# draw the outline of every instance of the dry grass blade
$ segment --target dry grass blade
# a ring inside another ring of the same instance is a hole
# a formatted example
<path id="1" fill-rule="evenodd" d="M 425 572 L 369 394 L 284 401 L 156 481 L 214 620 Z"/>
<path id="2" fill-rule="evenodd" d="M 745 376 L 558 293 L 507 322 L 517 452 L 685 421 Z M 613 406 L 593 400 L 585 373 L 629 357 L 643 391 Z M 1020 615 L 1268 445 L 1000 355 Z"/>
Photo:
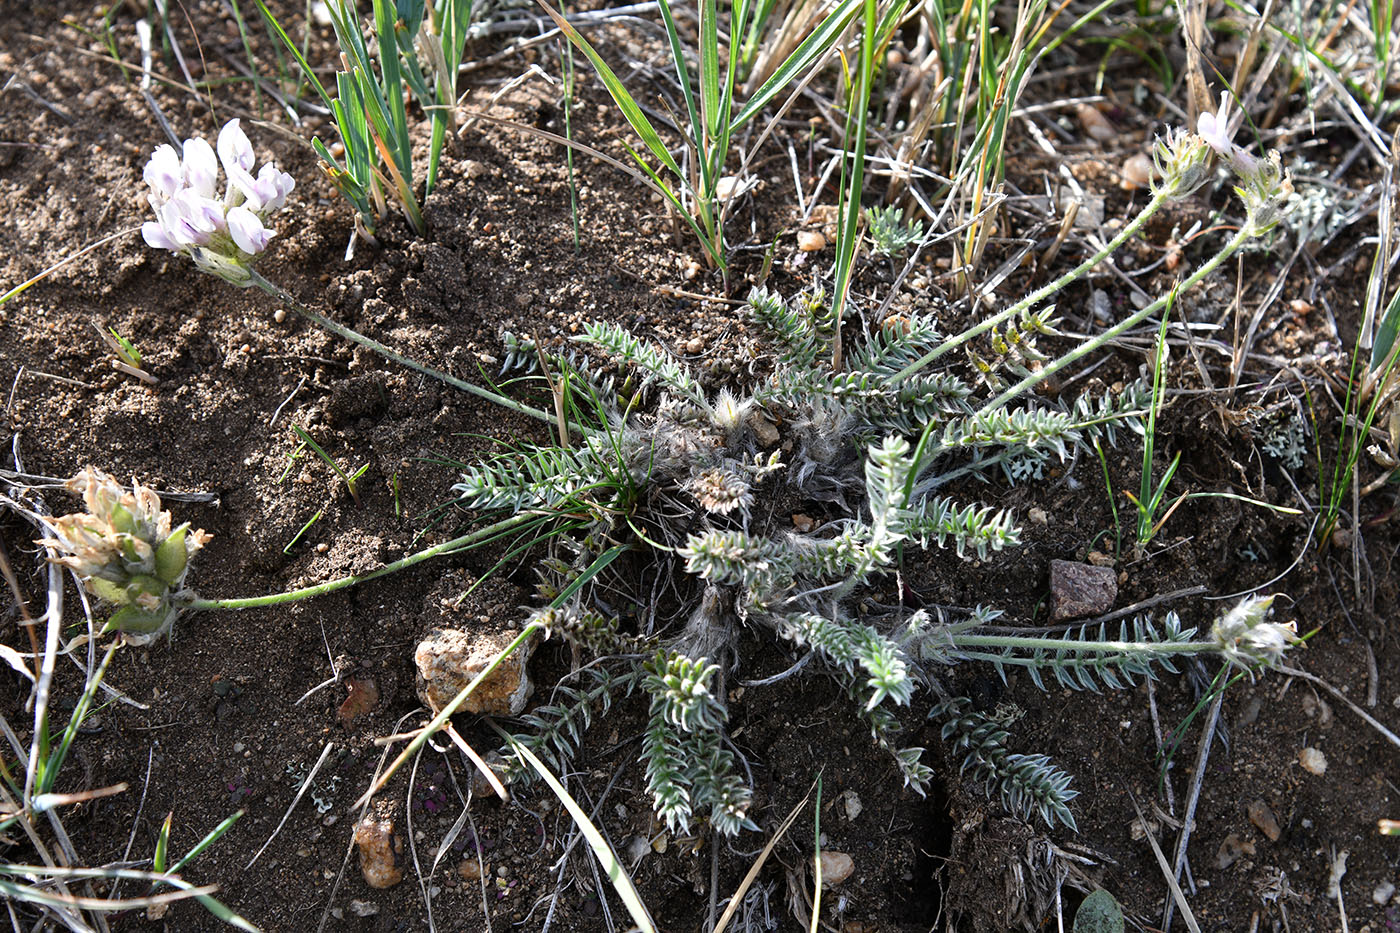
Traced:
<path id="1" fill-rule="evenodd" d="M 1148 832 L 1145 836 L 1156 858 L 1171 892 L 1173 900 L 1181 910 L 1183 919 L 1191 933 L 1201 933 L 1201 929 L 1192 912 L 1183 892 L 1172 873 L 1171 867 L 1158 843 L 1152 833 Z M 1144 815 L 1134 795 L 1128 790 L 1129 796 L 1140 823 L 1147 825 Z"/>
<path id="2" fill-rule="evenodd" d="M 655 933 L 656 928 L 645 905 L 617 855 L 583 809 L 545 765 L 527 748 L 497 726 L 498 733 L 511 745 L 513 751 L 534 769 L 564 806 L 589 844 L 610 883 L 627 908 L 630 915 L 642 933 Z"/>
<path id="3" fill-rule="evenodd" d="M 764 847 L 749 869 L 731 897 L 729 904 L 719 919 L 713 933 L 724 933 L 729 922 L 742 903 L 748 891 L 758 876 L 773 850 L 790 828 L 810 798 L 816 786 L 815 781 L 808 792 L 794 807 Z"/>
<path id="4" fill-rule="evenodd" d="M 334 743 L 327 742 L 322 752 L 316 763 L 308 774 L 276 827 L 262 846 L 244 868 L 249 870 L 258 860 L 279 833 L 300 801 L 310 788 L 315 777 L 334 747 Z"/>

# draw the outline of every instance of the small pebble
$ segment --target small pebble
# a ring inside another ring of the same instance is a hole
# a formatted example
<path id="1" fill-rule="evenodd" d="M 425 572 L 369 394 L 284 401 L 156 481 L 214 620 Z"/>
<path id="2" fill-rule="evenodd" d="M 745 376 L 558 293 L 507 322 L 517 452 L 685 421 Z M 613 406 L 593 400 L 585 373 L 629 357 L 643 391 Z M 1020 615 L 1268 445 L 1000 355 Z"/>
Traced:
<path id="1" fill-rule="evenodd" d="M 842 796 L 846 817 L 848 821 L 853 821 L 860 815 L 863 810 L 863 804 L 858 794 L 853 790 L 848 790 Z"/>
<path id="2" fill-rule="evenodd" d="M 365 882 L 372 888 L 381 889 L 391 887 L 403 880 L 403 873 L 398 863 L 403 849 L 403 840 L 396 834 L 393 820 L 388 818 L 378 819 L 370 814 L 355 829 L 354 840 L 359 850 L 359 862 Z"/>
<path id="3" fill-rule="evenodd" d="M 628 860 L 630 864 L 635 865 L 641 861 L 645 856 L 651 852 L 650 845 L 645 837 L 638 835 L 631 838 L 627 845 L 627 850 Z"/>
<path id="4" fill-rule="evenodd" d="M 828 850 L 820 851 L 821 878 L 823 886 L 833 886 L 841 884 L 853 874 L 854 868 L 853 858 L 845 853 Z"/>
<path id="5" fill-rule="evenodd" d="M 273 315 L 275 323 L 283 323 L 286 319 L 286 310 L 279 308 L 274 311 Z"/>
<path id="6" fill-rule="evenodd" d="M 1222 870 L 1227 868 L 1245 855 L 1252 856 L 1257 853 L 1253 842 L 1247 839 L 1242 839 L 1237 833 L 1230 833 L 1222 842 L 1217 851 L 1217 866 Z"/>
<path id="7" fill-rule="evenodd" d="M 1028 518 L 1034 524 L 1042 526 L 1048 525 L 1048 514 L 1044 509 L 1037 507 L 1031 507 L 1028 512 Z"/>
<path id="8" fill-rule="evenodd" d="M 475 882 L 479 880 L 481 876 L 481 864 L 475 859 L 464 859 L 458 866 L 458 873 L 463 880 L 469 882 Z"/>
<path id="9" fill-rule="evenodd" d="M 1251 803 L 1248 807 L 1248 816 L 1251 822 L 1272 841 L 1277 841 L 1281 836 L 1281 829 L 1272 811 L 1265 801 L 1259 799 Z"/>
<path id="10" fill-rule="evenodd" d="M 1383 906 L 1388 903 L 1394 894 L 1396 889 L 1395 884 L 1388 880 L 1384 880 L 1376 886 L 1372 893 L 1372 900 L 1378 906 Z"/>
<path id="11" fill-rule="evenodd" d="M 1097 108 L 1085 103 L 1078 108 L 1077 116 L 1086 135 L 1098 142 L 1105 142 L 1114 138 L 1118 135 L 1116 131 L 1104 115 Z"/>
<path id="12" fill-rule="evenodd" d="M 1111 608 L 1118 592 L 1117 577 L 1111 567 L 1104 567 L 1056 559 L 1050 562 L 1050 582 L 1052 619 L 1060 621 L 1098 615 Z"/>
<path id="13" fill-rule="evenodd" d="M 1299 762 L 1303 769 L 1314 775 L 1320 776 L 1324 774 L 1327 768 L 1327 760 L 1323 752 L 1315 748 L 1305 747 L 1298 754 Z"/>
<path id="14" fill-rule="evenodd" d="M 376 904 L 361 900 L 351 900 L 349 906 L 352 913 L 359 917 L 369 917 L 378 914 L 380 907 Z"/>
<path id="15" fill-rule="evenodd" d="M 1150 184 L 1153 174 L 1153 166 L 1151 160 L 1145 154 L 1139 153 L 1128 158 L 1122 168 L 1122 186 L 1126 189 L 1132 190 L 1146 187 Z"/>
<path id="16" fill-rule="evenodd" d="M 692 355 L 701 353 L 704 349 L 704 341 L 699 337 L 693 337 L 685 344 L 685 349 L 687 353 Z"/>
<path id="17" fill-rule="evenodd" d="M 807 231 L 800 231 L 797 235 L 797 246 L 803 252 L 815 252 L 823 250 L 827 244 L 826 238 L 820 231 L 811 230 Z"/>

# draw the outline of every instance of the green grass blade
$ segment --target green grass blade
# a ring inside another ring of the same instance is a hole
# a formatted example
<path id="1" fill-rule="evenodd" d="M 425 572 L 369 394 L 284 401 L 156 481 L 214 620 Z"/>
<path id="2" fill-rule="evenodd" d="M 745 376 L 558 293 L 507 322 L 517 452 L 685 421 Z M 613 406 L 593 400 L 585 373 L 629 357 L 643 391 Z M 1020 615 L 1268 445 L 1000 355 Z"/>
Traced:
<path id="1" fill-rule="evenodd" d="M 327 107 L 332 106 L 332 101 L 325 88 L 317 77 L 299 48 L 290 40 L 285 31 L 267 7 L 264 0 L 255 0 L 267 26 L 272 30 L 296 61 L 306 79 L 310 82 Z"/>
<path id="2" fill-rule="evenodd" d="M 170 869 L 170 873 L 174 874 L 199 855 L 229 830 L 245 814 L 245 810 L 240 809 L 221 822 L 193 847 Z"/>
<path id="3" fill-rule="evenodd" d="M 152 868 L 157 873 L 165 873 L 166 869 L 169 836 L 174 814 L 171 810 L 163 822 L 158 834 L 152 862 Z"/>
<path id="4" fill-rule="evenodd" d="M 642 140 L 647 149 L 679 180 L 684 180 L 685 176 L 665 145 L 654 127 L 617 76 L 590 43 L 556 11 L 543 0 L 539 0 L 541 6 L 552 19 L 565 37 L 584 53 L 594 67 L 609 94 L 618 106 L 627 122 Z"/>
<path id="5" fill-rule="evenodd" d="M 698 148 L 701 144 L 704 132 L 704 125 L 695 101 L 691 78 L 686 63 L 685 49 L 675 22 L 669 0 L 657 0 L 662 17 L 684 102 L 686 106 L 687 116 L 692 143 Z"/>
<path id="6" fill-rule="evenodd" d="M 514 753 L 532 767 L 564 806 L 585 838 L 617 895 L 622 900 L 638 929 L 644 933 L 655 933 L 656 929 L 647 909 L 620 860 L 583 809 L 545 765 L 527 748 L 497 726 L 496 731 L 509 743 Z"/>
<path id="7" fill-rule="evenodd" d="M 760 112 L 786 87 L 801 74 L 808 70 L 817 60 L 839 41 L 840 36 L 861 8 L 862 0 L 841 0 L 832 11 L 755 92 L 739 113 L 730 120 L 730 133 L 736 132 Z"/>

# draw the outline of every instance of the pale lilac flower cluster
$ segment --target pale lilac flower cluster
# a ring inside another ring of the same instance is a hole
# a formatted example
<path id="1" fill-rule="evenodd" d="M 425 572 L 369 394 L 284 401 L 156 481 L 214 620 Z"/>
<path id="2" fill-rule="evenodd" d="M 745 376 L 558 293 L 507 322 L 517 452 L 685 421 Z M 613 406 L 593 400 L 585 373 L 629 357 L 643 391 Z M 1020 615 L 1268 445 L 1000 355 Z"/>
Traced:
<path id="1" fill-rule="evenodd" d="M 1242 183 L 1234 189 L 1246 205 L 1250 233 L 1255 236 L 1262 235 L 1279 222 L 1293 189 L 1288 173 L 1282 167 L 1277 151 L 1270 152 L 1267 158 L 1257 158 L 1232 142 L 1230 98 L 1222 92 L 1220 107 L 1216 113 L 1203 112 L 1198 119 L 1197 133 L 1231 168 Z"/>
<path id="2" fill-rule="evenodd" d="M 142 226 L 143 239 L 151 246 L 189 255 L 203 269 L 238 285 L 250 284 L 249 260 L 264 250 L 275 232 L 266 225 L 268 217 L 283 206 L 295 180 L 271 163 L 264 164 L 255 176 L 251 173 L 256 159 L 251 145 L 236 118 L 224 125 L 217 139 L 217 153 L 203 137 L 185 140 L 182 155 L 169 145 L 157 146 L 142 175 L 151 190 L 149 198 L 157 219 Z M 221 163 L 227 180 L 221 200 L 218 196 L 218 176 Z"/>

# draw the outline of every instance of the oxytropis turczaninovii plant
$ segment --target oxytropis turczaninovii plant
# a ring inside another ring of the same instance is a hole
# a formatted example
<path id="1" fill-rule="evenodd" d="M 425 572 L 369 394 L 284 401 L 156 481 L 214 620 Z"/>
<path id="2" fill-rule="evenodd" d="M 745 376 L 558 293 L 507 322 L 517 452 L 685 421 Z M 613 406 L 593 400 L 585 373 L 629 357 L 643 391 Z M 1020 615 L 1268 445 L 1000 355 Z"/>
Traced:
<path id="1" fill-rule="evenodd" d="M 515 738 L 558 764 L 575 752 L 583 725 L 617 693 L 641 689 L 652 699 L 642 754 L 658 814 L 678 830 L 700 816 L 726 834 L 745 826 L 749 786 L 734 775 L 738 758 L 724 738 L 726 674 L 738 665 L 737 642 L 744 627 L 770 633 L 798 651 L 797 667 L 825 668 L 841 679 L 910 787 L 923 791 L 931 776 L 921 748 L 901 746 L 896 712 L 923 687 L 934 696 L 946 737 L 1013 810 L 1071 824 L 1069 779 L 1043 756 L 1011 754 L 1003 745 L 1007 734 L 954 696 L 940 669 L 966 659 L 1025 667 L 1038 684 L 1045 670 L 1076 690 L 1129 684 L 1186 654 L 1217 653 L 1243 665 L 1274 662 L 1288 641 L 1288 631 L 1264 619 L 1269 601 L 1253 600 L 1200 641 L 1171 614 L 1160 627 L 1143 618 L 1115 633 L 1088 627 L 1059 638 L 1012 638 L 978 632 L 999 613 L 983 608 L 959 620 L 925 609 L 854 613 L 855 597 L 871 594 L 880 574 L 897 569 L 903 548 L 939 546 L 984 558 L 1018 541 L 1019 529 L 1006 511 L 956 502 L 933 491 L 955 476 L 999 472 L 1015 481 L 1103 434 L 1112 443 L 1121 427 L 1139 430 L 1145 391 L 1136 384 L 1117 396 L 1080 399 L 1068 407 L 977 410 L 974 388 L 952 372 L 923 375 L 892 391 L 886 379 L 940 340 L 931 320 L 916 316 L 889 320 L 847 357 L 851 369 L 835 373 L 825 366 L 824 303 L 805 297 L 790 303 L 758 290 L 749 302 L 754 319 L 778 341 L 775 374 L 746 397 L 705 394 L 694 374 L 663 349 L 608 323 L 589 324 L 579 339 L 634 369 L 642 384 L 629 397 L 573 353 L 546 355 L 556 388 L 588 402 L 570 407 L 581 443 L 520 451 L 467 469 L 456 489 L 469 507 L 553 510 L 564 524 L 545 565 L 541 595 L 554 603 L 531 618 L 597 659 L 581 667 L 560 701 L 528 717 L 534 733 Z M 629 543 L 633 560 L 659 563 L 631 577 L 668 580 L 678 607 L 672 627 L 656 622 L 654 604 L 626 626 L 611 609 L 619 580 L 602 589 L 590 569 L 621 540 Z M 811 532 L 775 520 L 760 496 L 784 479 L 794 494 L 844 514 Z M 509 336 L 508 365 L 530 365 L 542 356 L 537 347 Z M 651 385 L 662 390 L 650 413 L 637 412 L 639 397 Z M 767 416 L 780 417 L 787 436 L 779 447 Z"/>
<path id="2" fill-rule="evenodd" d="M 1275 158 L 1253 159 L 1232 146 L 1222 117 L 1202 122 L 1202 135 L 1171 131 L 1155 149 L 1160 178 L 1151 201 L 1104 249 L 1046 287 L 957 335 L 943 336 L 930 316 L 890 317 L 858 340 L 839 371 L 826 365 L 842 324 L 819 294 L 786 301 L 760 289 L 748 299 L 753 318 L 777 345 L 773 375 L 745 395 L 706 391 L 695 374 L 668 352 L 614 324 L 593 323 L 578 339 L 642 378 L 638 387 L 599 377 L 589 360 L 510 338 L 508 366 L 548 365 L 544 374 L 555 396 L 555 417 L 413 362 L 308 310 L 253 271 L 250 262 L 266 244 L 265 219 L 290 189 L 289 180 L 267 167 L 252 180 L 252 154 L 236 125 L 224 129 L 218 150 L 232 183 L 222 203 L 213 199 L 213 161 L 198 140 L 187 143 L 183 162 L 159 150 L 146 171 L 159 217 L 146 237 L 237 285 L 256 284 L 319 324 L 434 377 L 558 425 L 559 442 L 469 467 L 456 489 L 464 506 L 510 512 L 495 523 L 367 573 L 279 594 L 241 599 L 201 599 L 184 587 L 185 559 L 205 538 L 170 523 L 148 489 L 126 495 L 95 473 L 75 481 L 90 512 L 60 520 L 47 544 L 102 598 L 118 607 L 109 625 L 139 639 L 167 629 L 180 611 L 252 608 L 320 595 L 512 532 L 554 530 L 540 585 L 547 603 L 511 647 L 541 628 L 570 640 L 580 662 L 557 703 L 533 713 L 534 734 L 517 739 L 557 762 L 573 753 L 593 710 L 606 707 L 614 694 L 640 689 L 651 699 L 642 755 L 658 813 L 676 830 L 700 818 L 727 835 L 749 825 L 750 784 L 738 776 L 741 757 L 726 735 L 725 677 L 739 666 L 737 643 L 744 630 L 774 635 L 800 654 L 791 672 L 823 667 L 841 679 L 908 784 L 921 792 L 932 776 L 919 747 L 901 747 L 896 711 L 923 689 L 934 697 L 945 740 L 1017 811 L 1071 824 L 1069 778 L 1042 756 L 1007 752 L 1004 731 L 954 696 L 940 669 L 968 659 L 1024 667 L 1038 683 L 1047 669 L 1064 685 L 1091 690 L 1153 676 L 1181 655 L 1212 654 L 1246 668 L 1274 665 L 1294 637 L 1289 627 L 1267 620 L 1271 599 L 1247 599 L 1199 639 L 1176 618 L 1072 631 L 1058 639 L 979 632 L 998 612 L 980 608 L 959 619 L 902 604 L 857 616 L 853 607 L 915 548 L 943 547 L 984 558 L 1019 541 L 1013 516 L 994 508 L 954 502 L 936 491 L 957 477 L 999 472 L 1012 482 L 1036 477 L 1044 464 L 1103 436 L 1111 445 L 1122 427 L 1141 432 L 1147 394 L 1141 386 L 1064 405 L 1023 398 L 1031 387 L 1165 307 L 1167 295 L 1053 360 L 1035 346 L 1056 324 L 1039 305 L 1123 243 L 1161 206 L 1204 183 L 1211 147 L 1235 170 L 1247 216 L 1238 233 L 1175 290 L 1198 283 L 1246 241 L 1276 224 L 1289 185 Z M 836 517 L 805 531 L 774 520 L 775 508 L 762 500 L 781 480 L 791 495 L 820 502 Z M 638 612 L 619 611 L 617 567 L 648 561 L 667 592 L 637 598 Z M 969 379 L 935 361 L 961 347 Z M 658 619 L 662 602 L 676 606 L 671 623 Z M 651 387 L 660 389 L 654 405 L 642 406 Z"/>

